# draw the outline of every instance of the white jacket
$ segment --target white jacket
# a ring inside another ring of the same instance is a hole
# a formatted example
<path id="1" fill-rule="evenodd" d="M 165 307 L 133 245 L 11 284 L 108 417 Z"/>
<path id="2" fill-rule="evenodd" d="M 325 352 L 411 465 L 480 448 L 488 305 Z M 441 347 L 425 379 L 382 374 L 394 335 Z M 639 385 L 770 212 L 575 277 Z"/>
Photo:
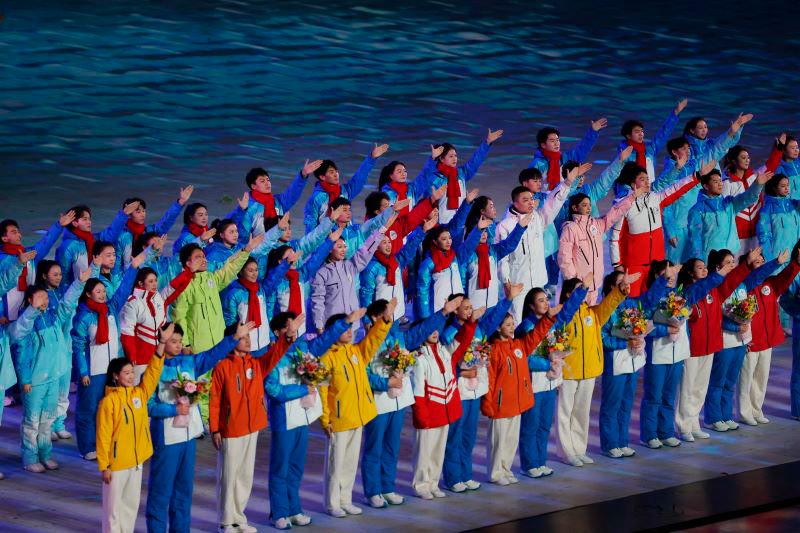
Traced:
<path id="1" fill-rule="evenodd" d="M 687 331 L 687 325 L 685 321 L 681 326 L 676 340 L 673 342 L 669 336 L 654 338 L 652 343 L 651 364 L 673 364 L 687 359 L 690 355 L 690 346 Z"/>

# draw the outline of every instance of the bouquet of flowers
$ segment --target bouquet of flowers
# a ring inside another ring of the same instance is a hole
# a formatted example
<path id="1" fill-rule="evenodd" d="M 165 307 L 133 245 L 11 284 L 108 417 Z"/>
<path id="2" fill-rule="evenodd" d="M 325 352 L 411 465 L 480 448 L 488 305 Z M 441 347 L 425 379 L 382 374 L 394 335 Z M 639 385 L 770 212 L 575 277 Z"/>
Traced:
<path id="1" fill-rule="evenodd" d="M 178 374 L 176 379 L 172 380 L 170 387 L 175 393 L 178 405 L 190 405 L 196 401 L 201 395 L 207 395 L 210 391 L 210 386 L 208 381 L 204 379 L 194 380 L 188 372 L 182 372 L 178 368 Z M 173 427 L 185 428 L 189 426 L 190 419 L 190 415 L 176 415 L 173 419 L 172 423 Z"/>
<path id="2" fill-rule="evenodd" d="M 567 325 L 563 325 L 551 329 L 539 345 L 538 350 L 539 354 L 550 359 L 551 361 L 562 360 L 570 354 L 570 337 L 567 329 Z"/>
<path id="3" fill-rule="evenodd" d="M 653 318 L 654 322 L 675 327 L 679 327 L 690 317 L 690 310 L 687 306 L 686 300 L 682 294 L 682 287 L 678 287 L 676 291 L 672 292 L 667 296 L 661 299 Z M 673 342 L 677 339 L 677 334 L 670 334 L 670 337 Z"/>
<path id="4" fill-rule="evenodd" d="M 758 306 L 756 298 L 754 295 L 749 295 L 743 299 L 733 297 L 730 302 L 725 304 L 723 308 L 723 311 L 726 316 L 739 324 L 749 324 L 758 310 Z"/>
<path id="5" fill-rule="evenodd" d="M 414 354 L 403 348 L 397 342 L 383 355 L 383 363 L 389 370 L 390 374 L 401 375 L 409 372 L 416 362 L 416 358 Z M 400 396 L 402 388 L 390 387 L 388 391 L 389 397 L 396 398 Z"/>
<path id="6" fill-rule="evenodd" d="M 492 350 L 491 345 L 485 336 L 477 341 L 473 341 L 467 350 L 460 364 L 461 369 L 468 370 L 475 368 L 487 367 Z M 465 378 L 467 390 L 476 390 L 478 385 L 478 377 L 472 378 Z"/>
<path id="7" fill-rule="evenodd" d="M 300 399 L 301 406 L 307 409 L 313 406 L 315 399 L 315 388 L 326 383 L 330 379 L 331 371 L 327 368 L 325 364 L 311 354 L 297 349 L 291 360 L 293 370 L 299 380 L 308 386 L 312 390 L 309 394 Z"/>
<path id="8" fill-rule="evenodd" d="M 636 339 L 643 339 L 647 333 L 648 327 L 648 322 L 640 302 L 637 307 L 625 308 L 618 313 L 618 318 L 612 329 L 612 335 L 629 340 Z M 644 354 L 644 347 L 636 350 L 629 349 L 630 354 L 635 357 Z"/>

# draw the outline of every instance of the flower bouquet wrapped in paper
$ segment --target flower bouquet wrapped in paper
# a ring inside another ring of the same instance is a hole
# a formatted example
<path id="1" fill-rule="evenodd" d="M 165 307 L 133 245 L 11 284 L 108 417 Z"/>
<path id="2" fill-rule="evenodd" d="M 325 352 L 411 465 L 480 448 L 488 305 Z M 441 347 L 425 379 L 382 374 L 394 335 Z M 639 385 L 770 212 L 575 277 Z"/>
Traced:
<path id="1" fill-rule="evenodd" d="M 209 382 L 203 379 L 197 380 L 193 380 L 189 373 L 179 371 L 178 370 L 178 377 L 171 382 L 170 386 L 176 394 L 178 405 L 190 405 L 196 402 L 199 397 L 210 392 Z M 172 423 L 173 427 L 185 428 L 189 426 L 190 419 L 190 415 L 176 415 L 173 419 Z"/>
<path id="2" fill-rule="evenodd" d="M 653 321 L 657 323 L 664 324 L 675 327 L 679 327 L 688 320 L 690 314 L 690 310 L 685 299 L 682 294 L 682 287 L 678 287 L 676 291 L 672 292 L 661 300 L 653 316 Z M 670 333 L 670 337 L 673 342 L 677 339 L 677 334 Z"/>
<path id="3" fill-rule="evenodd" d="M 552 361 L 564 360 L 570 353 L 570 343 L 571 339 L 566 325 L 562 325 L 551 329 L 540 344 L 537 350 L 541 356 L 546 357 Z"/>
<path id="4" fill-rule="evenodd" d="M 390 374 L 403 375 L 410 371 L 416 362 L 416 358 L 414 354 L 405 349 L 400 347 L 399 343 L 395 343 L 383 356 L 383 362 Z M 388 391 L 389 397 L 396 398 L 400 396 L 402 388 L 390 387 Z"/>
<path id="5" fill-rule="evenodd" d="M 303 352 L 298 349 L 292 357 L 292 367 L 294 372 L 300 380 L 310 388 L 312 392 L 300 399 L 301 406 L 307 409 L 313 406 L 316 394 L 315 390 L 318 386 L 327 384 L 331 375 L 330 369 L 316 357 L 309 353 Z"/>
<path id="6" fill-rule="evenodd" d="M 461 369 L 468 370 L 475 368 L 479 368 L 488 366 L 489 359 L 491 354 L 492 348 L 486 337 L 484 337 L 479 340 L 473 341 L 467 350 L 460 364 Z M 478 377 L 472 378 L 465 378 L 466 382 L 465 385 L 468 390 L 476 390 L 478 385 Z"/>
<path id="7" fill-rule="evenodd" d="M 648 331 L 648 321 L 640 302 L 637 307 L 627 308 L 621 310 L 618 314 L 618 318 L 612 329 L 612 335 L 621 338 L 629 340 L 639 339 L 643 340 Z M 629 347 L 629 352 L 634 356 L 644 355 L 644 344 L 642 343 L 641 348 L 635 349 Z"/>
<path id="8" fill-rule="evenodd" d="M 740 299 L 735 297 L 723 306 L 723 311 L 726 316 L 737 323 L 742 325 L 749 324 L 758 310 L 757 298 L 753 295 L 748 295 L 745 299 Z"/>

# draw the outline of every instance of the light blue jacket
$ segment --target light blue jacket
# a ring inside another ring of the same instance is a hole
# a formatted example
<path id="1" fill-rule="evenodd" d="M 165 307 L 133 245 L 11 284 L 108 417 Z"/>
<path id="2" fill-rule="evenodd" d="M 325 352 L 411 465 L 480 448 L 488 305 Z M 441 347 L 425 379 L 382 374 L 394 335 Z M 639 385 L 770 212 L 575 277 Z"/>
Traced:
<path id="1" fill-rule="evenodd" d="M 376 299 L 375 294 L 379 284 L 379 280 L 385 280 L 387 273 L 387 268 L 373 257 L 360 275 L 360 302 L 363 307 L 367 307 Z M 414 260 L 419 247 L 423 241 L 426 233 L 419 228 L 411 233 L 407 238 L 406 242 L 396 256 L 399 268 L 401 272 Z M 402 280 L 396 280 L 396 286 L 403 289 Z M 401 294 L 393 295 L 399 299 L 405 299 L 405 294 Z"/>
<path id="2" fill-rule="evenodd" d="M 564 304 L 562 308 L 556 316 L 553 328 L 558 328 L 563 327 L 570 323 L 574 315 L 578 310 L 588 294 L 588 289 L 579 285 L 574 291 Z M 515 337 L 519 338 L 534 329 L 540 319 L 530 310 L 525 308 L 522 321 L 517 327 L 515 331 Z"/>
<path id="3" fill-rule="evenodd" d="M 408 182 L 407 197 L 410 200 L 409 209 L 411 209 L 422 199 L 430 195 L 431 191 L 431 185 L 436 164 L 434 159 L 428 157 L 423 168 L 418 176 L 412 181 Z M 381 191 L 388 195 L 391 206 L 397 201 L 397 194 L 389 184 L 382 186 Z"/>
<path id="4" fill-rule="evenodd" d="M 484 140 L 467 162 L 467 163 L 458 167 L 458 179 L 463 199 L 467 195 L 467 184 L 476 174 L 489 153 L 491 146 Z M 448 223 L 455 214 L 455 210 L 451 210 L 447 208 L 447 204 L 448 198 L 446 193 L 439 201 L 438 207 L 439 211 L 439 219 L 440 223 Z M 430 181 L 431 187 L 438 188 L 448 183 L 447 178 L 437 170 L 434 169 Z M 461 200 L 461 204 L 465 203 Z"/>
<path id="5" fill-rule="evenodd" d="M 250 198 L 248 206 L 243 215 L 239 229 L 240 236 L 240 240 L 245 242 L 251 235 L 256 236 L 264 233 L 264 208 L 262 204 Z M 275 210 L 278 216 L 282 216 L 292 208 L 301 196 L 307 181 L 307 177 L 302 176 L 302 171 L 298 171 L 294 178 L 285 191 L 279 194 L 273 194 Z"/>
<path id="6" fill-rule="evenodd" d="M 213 272 L 223 267 L 226 261 L 231 257 L 246 247 L 247 242 L 241 242 L 230 247 L 220 241 L 216 241 L 208 245 L 204 250 L 207 261 L 207 272 Z M 257 247 L 249 254 L 255 259 L 266 256 L 278 241 L 283 234 L 283 230 L 276 225 L 265 234 L 264 241 Z"/>
<path id="7" fill-rule="evenodd" d="M 776 168 L 775 174 L 784 174 L 789 178 L 790 186 L 790 197 L 793 199 L 800 199 L 800 158 L 792 161 L 781 161 L 780 165 Z"/>
<path id="8" fill-rule="evenodd" d="M 735 222 L 735 217 L 737 213 L 747 206 L 755 202 L 764 187 L 755 182 L 752 186 L 743 193 L 736 196 L 722 196 L 710 197 L 704 190 L 700 191 L 697 202 L 690 212 L 688 221 L 690 248 L 690 257 L 695 257 L 706 261 L 711 250 L 729 249 L 734 254 L 741 248 Z"/>
<path id="9" fill-rule="evenodd" d="M 594 145 L 599 137 L 599 132 L 590 127 L 579 143 L 573 148 L 569 150 L 561 152 L 560 166 L 570 161 L 575 161 L 581 163 L 586 160 Z M 549 185 L 547 178 L 549 167 L 549 162 L 540 148 L 535 151 L 532 161 L 527 168 L 537 168 L 541 173 L 543 177 L 543 189 L 549 189 Z"/>
<path id="10" fill-rule="evenodd" d="M 505 298 L 503 298 L 494 306 L 486 310 L 483 316 L 479 319 L 473 339 L 479 341 L 492 335 L 500 326 L 502 322 L 511 309 L 512 301 Z M 453 318 L 446 326 L 440 336 L 440 343 L 444 345 L 451 344 L 464 324 L 457 319 Z"/>
<path id="11" fill-rule="evenodd" d="M 13 322 L 6 324 L 0 324 L 0 393 L 17 383 L 17 378 L 12 359 L 10 347 L 10 340 L 12 336 L 15 338 L 23 338 L 31 333 L 35 320 L 39 313 L 35 308 L 27 307 L 24 312 L 20 314 L 18 319 Z"/>
<path id="12" fill-rule="evenodd" d="M 344 227 L 341 238 L 347 243 L 347 251 L 345 259 L 351 259 L 371 235 L 387 222 L 394 212 L 393 209 L 387 209 L 376 216 L 360 224 L 351 223 Z"/>
<path id="13" fill-rule="evenodd" d="M 81 272 L 89 267 L 91 250 L 87 251 L 84 242 L 67 229 L 62 231 L 62 241 L 56 251 L 55 257 L 62 270 L 62 284 L 68 287 Z M 125 227 L 128 217 L 121 209 L 115 217 L 109 227 L 100 232 L 93 234 L 95 241 L 104 241 L 115 243 Z"/>
<path id="14" fill-rule="evenodd" d="M 173 244 L 173 255 L 178 256 L 182 247 L 191 243 L 197 244 L 202 248 L 206 248 L 206 243 L 199 238 L 199 236 L 194 236 L 189 230 L 187 225 L 184 225 L 178 237 Z M 223 219 L 230 219 L 237 223 L 237 226 L 241 226 L 244 212 L 237 203 L 232 210 L 223 217 Z"/>
<path id="15" fill-rule="evenodd" d="M 768 261 L 776 258 L 783 250 L 787 249 L 791 251 L 800 236 L 800 200 L 789 197 L 777 197 L 764 194 L 764 204 L 759 211 L 759 217 L 756 228 L 759 243 L 762 247 L 763 257 Z"/>
<path id="16" fill-rule="evenodd" d="M 303 309 L 307 316 L 307 300 L 310 294 L 310 284 L 317 272 L 321 268 L 331 251 L 334 243 L 327 237 L 311 254 L 305 257 L 303 262 L 295 267 L 299 273 L 299 280 L 303 302 Z M 278 278 L 274 290 L 268 292 L 267 297 L 267 307 L 272 316 L 280 312 L 288 309 L 290 293 L 289 281 L 283 276 Z"/>
<path id="17" fill-rule="evenodd" d="M 665 147 L 666 143 L 678 122 L 679 115 L 676 115 L 673 108 L 653 139 L 644 141 L 646 155 L 652 159 L 655 166 L 656 157 L 661 150 Z M 618 154 L 628 147 L 627 139 L 618 144 L 617 153 Z M 636 152 L 634 151 L 625 162 L 636 162 Z"/>
<path id="18" fill-rule="evenodd" d="M 168 233 L 181 213 L 183 206 L 176 200 L 168 209 L 157 223 L 146 225 L 145 232 L 154 232 L 160 235 Z M 115 245 L 118 264 L 126 268 L 130 265 L 132 257 L 133 235 L 125 226 Z"/>

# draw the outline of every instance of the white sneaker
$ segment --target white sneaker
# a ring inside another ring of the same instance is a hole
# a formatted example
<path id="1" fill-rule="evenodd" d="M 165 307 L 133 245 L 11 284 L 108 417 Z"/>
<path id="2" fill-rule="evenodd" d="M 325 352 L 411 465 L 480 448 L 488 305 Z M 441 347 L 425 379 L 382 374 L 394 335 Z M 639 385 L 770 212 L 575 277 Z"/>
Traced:
<path id="1" fill-rule="evenodd" d="M 416 491 L 417 494 L 421 499 L 426 500 L 433 500 L 434 498 L 433 494 L 429 491 L 425 490 Z"/>
<path id="2" fill-rule="evenodd" d="M 739 424 L 736 422 L 732 420 L 726 420 L 724 423 L 726 424 L 729 430 L 736 430 L 739 428 Z"/>
<path id="3" fill-rule="evenodd" d="M 97 455 L 96 452 L 92 451 L 94 452 L 90 452 L 84 455 L 83 458 L 88 461 L 94 461 L 97 459 Z"/>
<path id="4" fill-rule="evenodd" d="M 543 476 L 543 474 L 540 467 L 535 467 L 523 472 L 523 474 L 529 477 L 534 478 L 539 478 Z"/>
<path id="5" fill-rule="evenodd" d="M 606 456 L 617 459 L 623 457 L 623 455 L 620 449 L 618 448 L 613 448 L 605 452 L 604 452 Z"/>
<path id="6" fill-rule="evenodd" d="M 436 498 L 444 498 L 448 496 L 442 491 L 442 490 L 437 487 L 431 490 L 431 494 Z"/>
<path id="7" fill-rule="evenodd" d="M 502 477 L 492 482 L 495 484 L 501 486 L 506 486 L 510 484 L 510 483 L 507 478 L 503 477 Z"/>
<path id="8" fill-rule="evenodd" d="M 579 456 L 568 456 L 570 457 L 566 457 L 563 461 L 564 463 L 575 467 L 581 467 L 583 466 L 583 462 L 581 460 Z"/>
<path id="9" fill-rule="evenodd" d="M 299 513 L 288 518 L 291 521 L 292 525 L 303 526 L 309 525 L 312 521 L 311 517 L 302 513 Z"/>
<path id="10" fill-rule="evenodd" d="M 402 505 L 406 499 L 404 497 L 393 492 L 383 494 L 384 499 L 391 505 Z"/>
<path id="11" fill-rule="evenodd" d="M 337 518 L 341 518 L 347 516 L 347 513 L 341 508 L 335 508 L 328 511 L 328 514 L 332 516 Z"/>
<path id="12" fill-rule="evenodd" d="M 681 445 L 681 441 L 673 436 L 668 438 L 661 441 L 663 445 L 670 447 L 677 447 Z"/>
<path id="13" fill-rule="evenodd" d="M 713 431 L 721 432 L 725 432 L 729 430 L 729 428 L 727 424 L 723 421 L 717 421 L 712 424 L 708 425 L 709 428 L 715 430 Z"/>
<path id="14" fill-rule="evenodd" d="M 38 463 L 33 463 L 31 464 L 23 466 L 25 470 L 29 472 L 36 473 L 43 473 L 45 472 L 45 468 L 42 464 Z"/>
<path id="15" fill-rule="evenodd" d="M 691 433 L 682 433 L 680 436 L 681 439 L 686 442 L 694 442 L 695 438 L 693 434 Z"/>
<path id="16" fill-rule="evenodd" d="M 636 451 L 628 446 L 626 446 L 619 449 L 622 453 L 623 457 L 630 457 L 636 454 Z"/>
<path id="17" fill-rule="evenodd" d="M 342 505 L 342 510 L 346 512 L 347 514 L 352 515 L 359 515 L 363 513 L 362 509 L 356 506 L 351 503 L 352 504 L 348 504 Z"/>
<path id="18" fill-rule="evenodd" d="M 579 456 L 579 458 L 583 464 L 593 464 L 594 460 L 589 457 L 588 455 L 584 454 Z"/>
<path id="19" fill-rule="evenodd" d="M 554 471 L 553 470 L 552 468 L 545 466 L 541 466 L 540 469 L 542 473 L 543 476 L 548 476 L 552 475 Z"/>
<path id="20" fill-rule="evenodd" d="M 59 464 L 54 460 L 53 459 L 49 459 L 43 462 L 44 467 L 48 470 L 56 470 L 59 468 Z"/>
<path id="21" fill-rule="evenodd" d="M 61 431 L 54 432 L 57 436 L 60 439 L 64 440 L 71 439 L 72 435 L 69 431 L 65 430 L 61 430 Z"/>
<path id="22" fill-rule="evenodd" d="M 374 495 L 369 498 L 368 502 L 370 506 L 377 509 L 384 508 L 388 506 L 388 504 L 382 495 L 378 494 L 379 495 Z"/>
<path id="23" fill-rule="evenodd" d="M 744 424 L 750 426 L 754 426 L 758 425 L 758 422 L 753 418 L 744 417 L 740 417 L 740 421 Z"/>
<path id="24" fill-rule="evenodd" d="M 290 519 L 285 517 L 283 517 L 273 521 L 273 524 L 276 529 L 283 530 L 288 530 L 292 528 L 292 525 Z M 228 533 L 230 531 L 234 532 L 238 529 L 232 526 L 229 526 L 224 529 L 220 528 L 220 532 Z"/>
<path id="25" fill-rule="evenodd" d="M 218 528 L 218 533 L 238 533 L 239 529 L 237 525 L 229 525 L 225 526 L 221 525 Z M 290 529 L 291 525 L 286 526 L 288 527 L 282 528 L 277 528 L 280 529 Z"/>
<path id="26" fill-rule="evenodd" d="M 480 489 L 481 485 L 482 484 L 474 480 L 469 480 L 465 482 L 465 484 L 468 490 L 476 490 Z"/>
<path id="27" fill-rule="evenodd" d="M 462 482 L 458 482 L 451 487 L 450 488 L 451 491 L 457 493 L 461 493 L 466 492 L 467 488 L 466 484 Z"/>
<path id="28" fill-rule="evenodd" d="M 513 474 L 506 477 L 507 481 L 511 484 L 514 484 L 519 483 L 519 479 L 515 476 Z"/>
<path id="29" fill-rule="evenodd" d="M 760 424 L 766 424 L 770 422 L 769 419 L 763 416 L 757 416 L 755 419 L 756 422 Z"/>
<path id="30" fill-rule="evenodd" d="M 237 528 L 236 530 L 240 533 L 257 533 L 257 529 L 254 527 L 248 524 L 235 524 L 233 525 Z M 290 523 L 290 527 L 291 529 L 291 525 Z"/>
<path id="31" fill-rule="evenodd" d="M 651 449 L 658 449 L 662 447 L 663 445 L 659 438 L 655 438 L 643 443 L 644 445 Z"/>
<path id="32" fill-rule="evenodd" d="M 692 431 L 692 436 L 697 439 L 708 439 L 710 438 L 710 434 L 701 430 L 697 430 L 699 431 Z"/>

